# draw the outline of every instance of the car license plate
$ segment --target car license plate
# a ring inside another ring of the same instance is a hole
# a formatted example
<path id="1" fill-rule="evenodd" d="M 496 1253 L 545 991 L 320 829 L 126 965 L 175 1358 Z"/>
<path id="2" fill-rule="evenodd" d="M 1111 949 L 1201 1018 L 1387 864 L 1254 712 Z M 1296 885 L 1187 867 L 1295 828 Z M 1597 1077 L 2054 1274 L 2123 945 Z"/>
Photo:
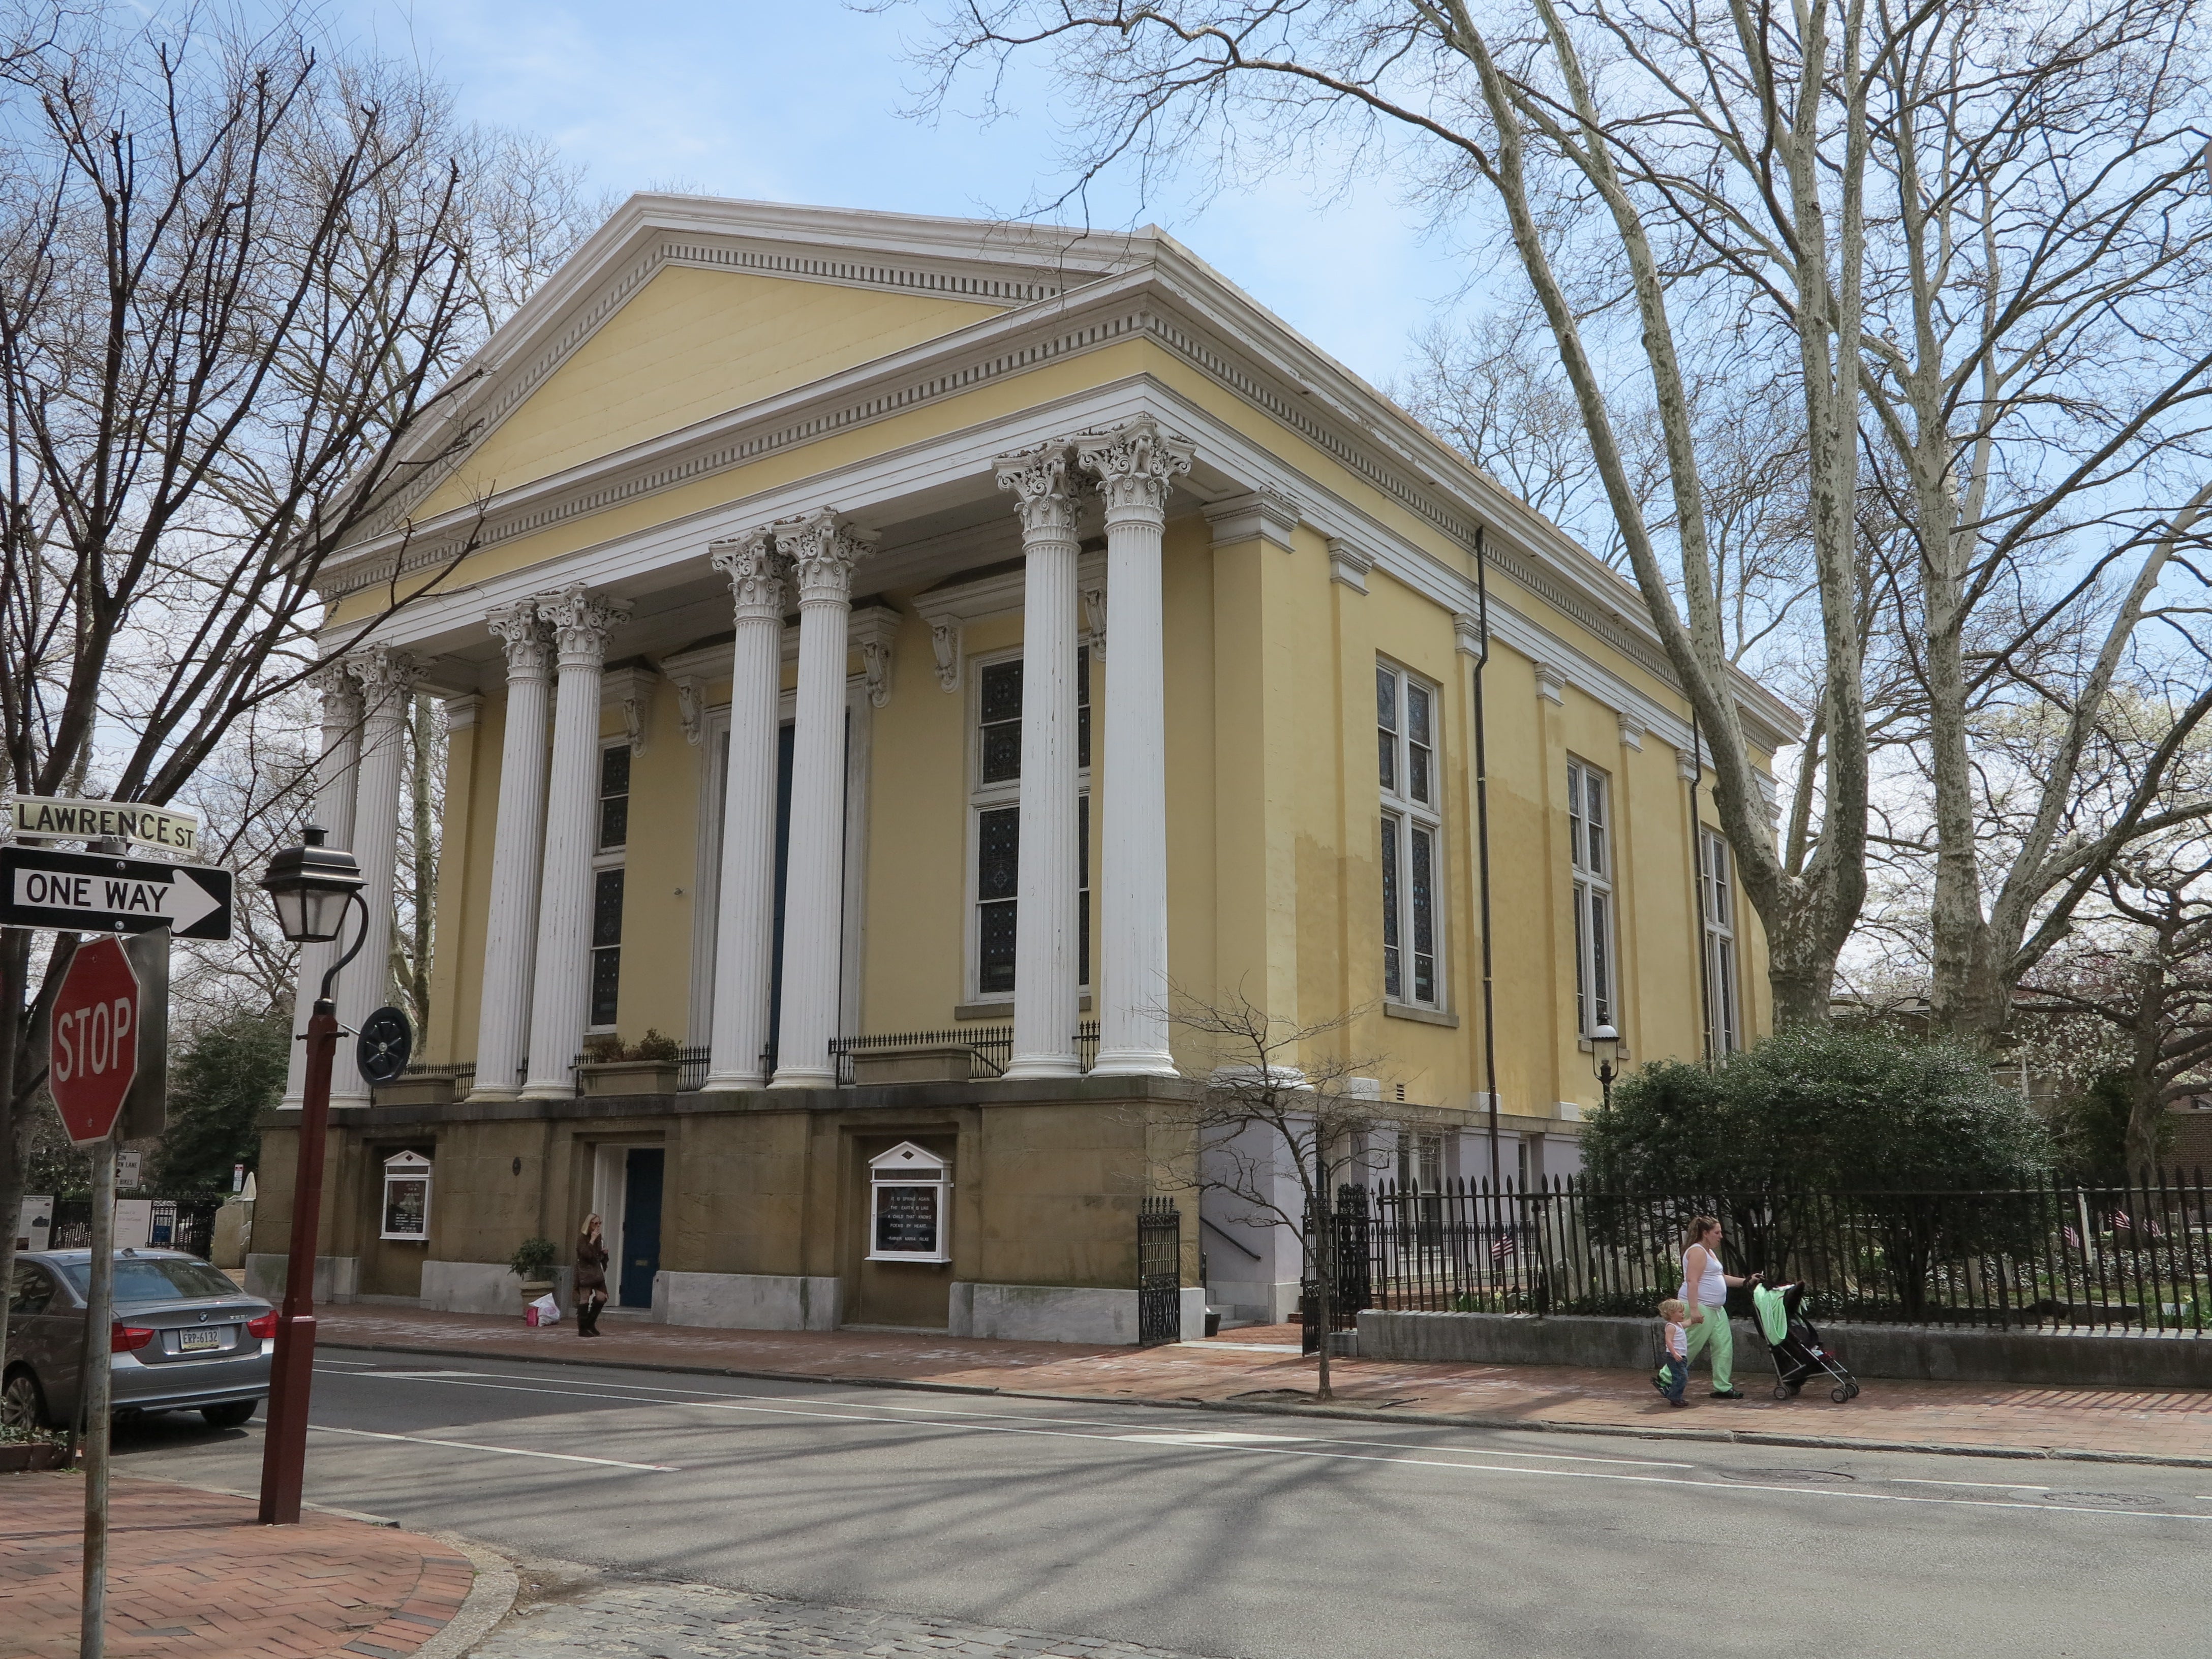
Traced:
<path id="1" fill-rule="evenodd" d="M 187 1352 L 217 1349 L 223 1346 L 224 1331 L 220 1328 L 185 1328 L 179 1333 L 179 1351 Z"/>

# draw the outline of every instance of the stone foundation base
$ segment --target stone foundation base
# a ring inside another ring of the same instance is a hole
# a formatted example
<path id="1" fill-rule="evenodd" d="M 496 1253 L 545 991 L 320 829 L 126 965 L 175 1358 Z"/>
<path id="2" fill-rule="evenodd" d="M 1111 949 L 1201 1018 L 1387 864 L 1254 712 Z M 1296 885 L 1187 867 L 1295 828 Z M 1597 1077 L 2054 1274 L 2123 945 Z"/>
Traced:
<path id="1" fill-rule="evenodd" d="M 1139 1291 L 1133 1290 L 955 1282 L 951 1285 L 947 1334 L 1006 1340 L 1054 1341 L 1104 1346 L 1136 1344 L 1139 1340 Z M 1206 1291 L 1193 1285 L 1181 1291 L 1182 1335 L 1186 1340 L 1203 1336 Z"/>
<path id="2" fill-rule="evenodd" d="M 359 1260 L 356 1257 L 318 1256 L 316 1261 L 312 1293 L 317 1304 L 346 1304 L 356 1300 L 359 1280 Z M 281 1303 L 289 1279 L 289 1256 L 276 1253 L 247 1253 L 243 1259 L 246 1291 L 273 1303 Z"/>
<path id="3" fill-rule="evenodd" d="M 735 1274 L 663 1271 L 658 1277 L 654 1305 L 666 1322 L 675 1325 L 781 1331 L 830 1331 L 838 1328 L 842 1307 L 842 1285 L 836 1277 Z"/>

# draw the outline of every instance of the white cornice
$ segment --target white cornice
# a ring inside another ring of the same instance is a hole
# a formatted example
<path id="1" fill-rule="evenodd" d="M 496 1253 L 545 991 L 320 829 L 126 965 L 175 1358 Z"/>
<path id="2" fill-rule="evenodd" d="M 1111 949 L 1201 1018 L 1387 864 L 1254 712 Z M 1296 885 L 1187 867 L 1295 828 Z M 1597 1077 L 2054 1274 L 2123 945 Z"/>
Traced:
<path id="1" fill-rule="evenodd" d="M 960 394 L 1045 362 L 1135 338 L 1147 338 L 1322 449 L 1470 556 L 1479 526 L 1493 568 L 1667 685 L 1675 679 L 1637 591 L 1373 390 L 1228 284 L 1170 238 L 1141 233 L 1098 240 L 1090 263 L 1067 262 L 1084 284 L 992 316 L 948 334 L 501 495 L 480 518 L 474 506 L 359 544 L 325 571 L 334 594 L 389 579 L 396 554 L 410 571 L 446 562 L 468 538 L 486 548 L 847 429 Z M 606 299 L 594 286 L 630 255 L 657 254 L 675 234 L 704 234 L 678 221 L 692 210 L 731 234 L 733 215 L 757 215 L 747 234 L 821 246 L 838 226 L 945 249 L 1001 229 L 976 223 L 637 198 L 556 279 L 568 305 L 598 313 Z M 1285 493 L 1308 523 L 1378 550 L 1377 565 L 1457 611 L 1471 608 L 1471 580 L 1449 562 L 1382 531 L 1376 520 L 1215 422 L 1213 457 L 1249 487 Z M 1573 653 L 1549 631 L 1492 602 L 1494 630 L 1501 641 L 1571 668 L 1570 678 L 1663 734 L 1680 723 L 1593 684 L 1618 678 L 1569 662 Z M 1771 749 L 1796 734 L 1796 713 L 1747 676 L 1735 686 L 1755 743 Z M 855 501 L 848 483 L 859 472 L 885 479 L 915 453 L 972 447 L 959 434 L 950 445 L 933 443 L 809 482 L 796 495 Z M 558 301 L 549 298 L 542 311 L 497 337 L 520 344 L 568 338 Z M 1032 259 L 1043 232 L 1006 229 L 1002 267 Z M 1190 404 L 1155 386 L 1138 404 L 1155 408 L 1191 431 Z M 1125 382 L 1054 406 L 1128 404 Z M 1016 417 L 991 429 L 1036 427 L 1037 439 L 1055 434 L 1035 418 Z M 865 275 L 872 245 L 844 251 Z M 684 527 L 728 516 L 718 511 L 690 518 Z M 666 525 L 623 544 L 659 541 Z M 561 564 L 599 563 L 586 549 Z M 637 574 L 632 562 L 606 574 Z"/>

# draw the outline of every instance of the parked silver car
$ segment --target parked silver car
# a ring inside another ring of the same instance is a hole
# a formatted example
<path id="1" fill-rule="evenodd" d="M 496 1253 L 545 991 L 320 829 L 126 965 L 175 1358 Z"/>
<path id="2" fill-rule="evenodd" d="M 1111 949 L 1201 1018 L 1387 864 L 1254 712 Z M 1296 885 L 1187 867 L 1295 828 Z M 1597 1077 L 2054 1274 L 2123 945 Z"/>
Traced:
<path id="1" fill-rule="evenodd" d="M 267 1302 L 241 1291 L 225 1273 L 194 1256 L 164 1249 L 124 1249 L 114 1255 L 114 1319 L 107 1344 L 115 1411 L 198 1410 L 214 1428 L 237 1427 L 247 1421 L 268 1391 L 277 1315 Z M 79 1413 L 91 1252 L 75 1249 L 19 1254 L 11 1289 L 5 1369 L 0 1370 L 0 1414 L 9 1425 L 68 1425 Z"/>

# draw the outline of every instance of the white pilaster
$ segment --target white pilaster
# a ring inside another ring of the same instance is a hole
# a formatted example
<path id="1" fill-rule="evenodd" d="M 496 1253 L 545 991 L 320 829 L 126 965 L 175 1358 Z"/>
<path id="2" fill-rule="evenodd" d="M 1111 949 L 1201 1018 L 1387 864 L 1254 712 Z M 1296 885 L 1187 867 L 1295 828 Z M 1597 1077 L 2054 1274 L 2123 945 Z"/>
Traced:
<path id="1" fill-rule="evenodd" d="M 1079 464 L 1096 478 L 1105 505 L 1112 651 L 1107 661 L 1103 727 L 1100 835 L 1100 963 L 1095 979 L 1101 1035 L 1092 1074 L 1175 1075 L 1169 1044 L 1162 543 L 1167 501 L 1174 477 L 1192 466 L 1192 446 L 1146 419 L 1076 441 Z"/>
<path id="2" fill-rule="evenodd" d="M 507 1099 L 520 1092 L 528 1039 L 545 814 L 551 647 L 536 600 L 526 600 L 493 611 L 487 619 L 490 631 L 502 642 L 507 666 L 506 707 L 472 1099 Z"/>
<path id="3" fill-rule="evenodd" d="M 316 771 L 317 790 L 311 820 L 328 832 L 328 846 L 349 848 L 352 840 L 356 786 L 360 757 L 362 704 L 359 687 L 340 662 L 332 661 L 317 671 L 311 680 L 322 695 L 321 739 Z M 305 1031 L 325 974 L 335 956 L 332 944 L 307 944 L 301 949 L 285 1093 L 279 1108 L 297 1109 L 304 1103 Z"/>
<path id="4" fill-rule="evenodd" d="M 731 579 L 735 615 L 729 733 L 715 941 L 708 1090 L 748 1090 L 763 1086 L 773 968 L 774 860 L 781 638 L 786 587 L 772 531 L 761 529 L 715 546 L 712 562 Z"/>
<path id="5" fill-rule="evenodd" d="M 608 637 L 629 614 L 629 604 L 606 599 L 578 583 L 538 602 L 538 615 L 552 634 L 558 670 L 532 981 L 525 1099 L 569 1098 L 575 1090 L 571 1068 L 580 1046 L 588 1009 L 589 939 L 602 677 Z"/>
<path id="6" fill-rule="evenodd" d="M 1079 1070 L 1074 1039 L 1078 1006 L 1077 665 L 1077 516 L 1080 489 L 1068 443 L 1056 441 L 999 460 L 997 483 L 1017 496 L 1024 554 L 1022 735 L 1013 1031 L 1007 1079 L 1075 1076 Z"/>
<path id="7" fill-rule="evenodd" d="M 388 647 L 374 647 L 347 658 L 346 665 L 360 686 L 362 702 L 362 742 L 351 847 L 361 870 L 368 918 L 362 947 L 341 974 L 337 995 L 338 1018 L 349 1030 L 385 1003 L 389 996 L 398 821 L 410 700 L 422 676 L 422 667 L 409 653 Z M 332 1104 L 367 1104 L 370 1092 L 356 1064 L 353 1043 L 341 1039 L 332 1068 Z"/>
<path id="8" fill-rule="evenodd" d="M 789 558 L 799 602 L 800 628 L 778 1047 L 774 1087 L 827 1087 L 836 1083 L 828 1045 L 837 1034 L 847 702 L 848 628 L 853 566 L 872 550 L 874 536 L 842 526 L 826 509 L 775 528 L 777 549 Z"/>

